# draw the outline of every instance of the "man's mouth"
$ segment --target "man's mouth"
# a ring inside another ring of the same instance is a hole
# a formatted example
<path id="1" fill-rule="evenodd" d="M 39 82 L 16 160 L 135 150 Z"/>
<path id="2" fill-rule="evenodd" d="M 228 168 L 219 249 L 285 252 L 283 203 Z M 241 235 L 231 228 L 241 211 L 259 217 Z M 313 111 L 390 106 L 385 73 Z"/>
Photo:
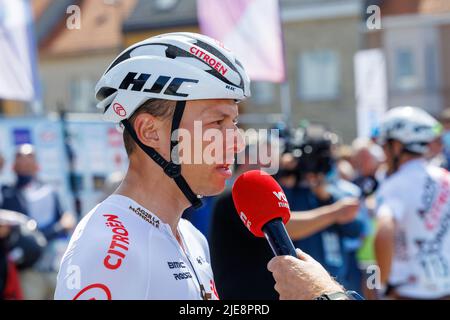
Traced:
<path id="1" fill-rule="evenodd" d="M 230 178 L 232 176 L 232 172 L 231 167 L 230 169 L 231 164 L 223 164 L 215 167 L 215 168 L 218 172 L 220 174 L 226 178 Z"/>

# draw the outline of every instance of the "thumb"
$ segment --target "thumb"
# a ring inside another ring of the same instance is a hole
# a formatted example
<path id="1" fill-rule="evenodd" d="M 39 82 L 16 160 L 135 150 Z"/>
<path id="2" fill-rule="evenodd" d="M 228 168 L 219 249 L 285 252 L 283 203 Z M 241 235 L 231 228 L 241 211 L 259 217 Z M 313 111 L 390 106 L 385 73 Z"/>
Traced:
<path id="1" fill-rule="evenodd" d="M 296 248 L 297 257 L 301 260 L 303 261 L 307 261 L 313 258 L 310 257 L 312 256 L 310 256 L 306 253 L 300 249 L 298 248 Z"/>
<path id="2" fill-rule="evenodd" d="M 274 269 L 275 269 L 276 259 L 278 257 L 275 257 L 271 259 L 267 265 L 267 269 L 271 272 L 273 273 Z"/>

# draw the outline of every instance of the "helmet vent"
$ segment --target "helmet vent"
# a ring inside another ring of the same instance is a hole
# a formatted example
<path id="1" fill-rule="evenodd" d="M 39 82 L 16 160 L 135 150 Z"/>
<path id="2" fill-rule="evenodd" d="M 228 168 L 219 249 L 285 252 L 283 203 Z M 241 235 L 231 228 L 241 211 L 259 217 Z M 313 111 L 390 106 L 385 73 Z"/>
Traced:
<path id="1" fill-rule="evenodd" d="M 103 100 L 113 94 L 117 91 L 117 89 L 109 87 L 102 87 L 98 92 L 96 96 L 97 100 Z"/>

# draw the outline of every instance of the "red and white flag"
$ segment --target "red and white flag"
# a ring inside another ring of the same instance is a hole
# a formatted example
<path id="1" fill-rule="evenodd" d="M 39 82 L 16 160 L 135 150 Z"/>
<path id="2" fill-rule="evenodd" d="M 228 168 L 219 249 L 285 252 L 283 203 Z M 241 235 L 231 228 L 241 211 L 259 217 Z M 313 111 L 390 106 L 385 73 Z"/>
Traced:
<path id="1" fill-rule="evenodd" d="M 283 82 L 285 78 L 285 66 L 282 33 L 278 0 L 197 0 L 198 15 L 201 32 L 222 42 L 227 47 L 234 52 L 247 71 L 252 80 L 260 81 Z"/>

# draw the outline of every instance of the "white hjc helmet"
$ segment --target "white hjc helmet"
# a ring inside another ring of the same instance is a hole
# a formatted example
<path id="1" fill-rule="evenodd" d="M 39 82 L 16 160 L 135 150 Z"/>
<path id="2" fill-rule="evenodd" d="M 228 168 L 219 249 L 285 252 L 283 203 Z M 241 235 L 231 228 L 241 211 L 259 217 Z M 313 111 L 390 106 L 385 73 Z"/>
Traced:
<path id="1" fill-rule="evenodd" d="M 250 96 L 250 81 L 242 65 L 233 54 L 218 41 L 200 34 L 179 32 L 164 34 L 147 39 L 129 47 L 120 54 L 107 69 L 97 84 L 95 90 L 96 97 L 99 101 L 97 107 L 103 109 L 105 120 L 116 123 L 121 123 L 130 134 L 134 140 L 156 163 L 160 165 L 168 176 L 174 179 L 178 186 L 194 207 L 201 206 L 201 201 L 198 196 L 194 194 L 181 174 L 181 166 L 165 159 L 152 148 L 146 146 L 140 142 L 128 120 L 135 111 L 149 99 L 160 99 L 177 101 L 172 123 L 172 132 L 178 129 L 187 100 L 208 99 L 232 99 L 238 102 Z M 178 142 L 171 141 L 171 151 Z"/>
<path id="2" fill-rule="evenodd" d="M 403 150 L 419 154 L 425 154 L 428 150 L 428 144 L 434 140 L 440 135 L 442 128 L 439 122 L 425 111 L 416 107 L 405 106 L 401 107 L 397 107 L 390 110 L 386 113 L 380 127 L 378 141 L 379 144 L 384 145 L 390 140 L 396 140 L 403 144 Z"/>

